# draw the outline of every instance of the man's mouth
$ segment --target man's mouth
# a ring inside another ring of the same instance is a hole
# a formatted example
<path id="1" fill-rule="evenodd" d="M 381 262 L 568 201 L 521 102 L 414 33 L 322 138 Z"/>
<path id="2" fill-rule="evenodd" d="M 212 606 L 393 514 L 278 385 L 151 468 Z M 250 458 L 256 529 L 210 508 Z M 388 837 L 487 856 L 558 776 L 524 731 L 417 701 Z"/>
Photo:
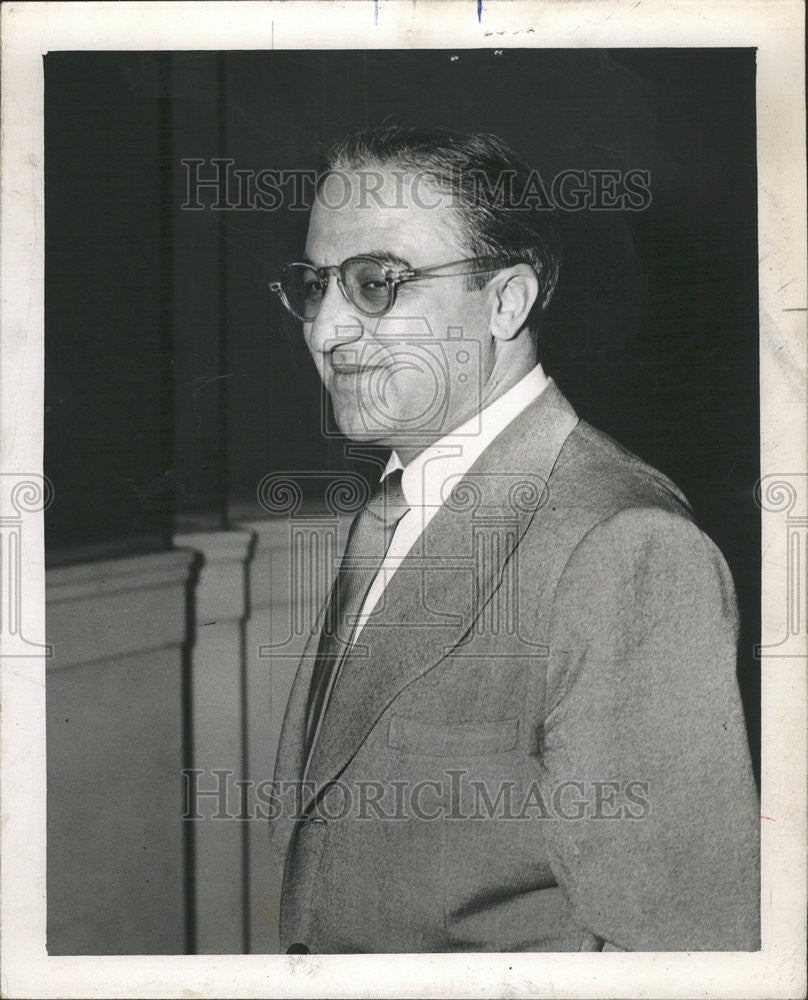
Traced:
<path id="1" fill-rule="evenodd" d="M 359 364 L 344 362 L 334 362 L 333 359 L 330 363 L 330 368 L 334 374 L 347 375 L 354 375 L 375 370 L 383 366 L 377 365 Z"/>

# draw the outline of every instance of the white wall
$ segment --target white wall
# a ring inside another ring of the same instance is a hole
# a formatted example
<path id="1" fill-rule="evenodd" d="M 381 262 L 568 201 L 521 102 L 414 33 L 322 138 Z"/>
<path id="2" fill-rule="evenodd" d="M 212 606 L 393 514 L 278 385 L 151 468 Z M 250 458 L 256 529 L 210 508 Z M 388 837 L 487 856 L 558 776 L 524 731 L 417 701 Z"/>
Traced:
<path id="1" fill-rule="evenodd" d="M 51 954 L 182 953 L 185 947 L 184 850 L 182 811 L 182 644 L 185 638 L 185 592 L 190 553 L 169 553 L 55 569 L 47 573 L 47 627 L 54 654 L 47 667 L 48 950 Z"/>
<path id="2" fill-rule="evenodd" d="M 183 953 L 189 946 L 199 953 L 276 952 L 280 875 L 272 863 L 266 819 L 240 819 L 237 780 L 270 781 L 284 709 L 302 647 L 332 577 L 339 551 L 335 519 L 307 519 L 300 525 L 280 518 L 241 525 L 236 530 L 177 535 L 172 552 L 51 569 L 47 575 L 48 640 L 55 649 L 47 674 L 48 732 L 48 947 L 50 954 Z M 215 770 L 229 772 L 227 809 L 234 818 L 213 820 L 219 802 L 212 794 L 196 800 L 203 819 L 183 820 L 188 783 L 181 772 L 189 767 L 203 772 L 196 779 L 200 791 L 216 788 Z"/>

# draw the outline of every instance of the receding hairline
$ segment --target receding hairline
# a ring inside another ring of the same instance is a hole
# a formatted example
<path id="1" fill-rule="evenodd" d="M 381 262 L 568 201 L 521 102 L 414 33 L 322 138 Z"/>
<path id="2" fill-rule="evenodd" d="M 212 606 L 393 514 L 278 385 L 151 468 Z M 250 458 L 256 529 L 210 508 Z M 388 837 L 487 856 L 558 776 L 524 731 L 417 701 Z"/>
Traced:
<path id="1" fill-rule="evenodd" d="M 393 215 L 409 207 L 420 209 L 433 213 L 437 224 L 446 227 L 459 244 L 471 250 L 473 235 L 467 218 L 461 207 L 457 204 L 446 202 L 438 206 L 422 206 L 409 199 L 407 204 L 401 204 L 396 207 L 387 206 Z M 375 171 L 392 177 L 391 170 L 398 170 L 393 164 L 369 159 L 366 166 L 336 165 L 323 173 L 318 182 L 317 189 L 318 194 L 312 207 L 312 212 L 319 207 L 337 215 L 341 212 L 361 211 L 362 206 L 356 204 L 357 192 L 353 192 L 350 202 L 342 206 L 329 205 L 328 200 L 319 196 L 323 186 L 332 175 L 359 175 Z M 432 173 L 415 168 L 403 167 L 401 176 L 405 179 L 409 177 L 423 176 L 424 181 L 423 194 L 451 193 L 451 188 Z M 377 193 L 389 200 L 390 188 L 374 188 L 370 193 L 371 197 Z M 434 215 L 434 211 L 439 211 L 438 217 Z M 403 186 L 406 191 L 406 182 Z"/>
<path id="2" fill-rule="evenodd" d="M 483 132 L 464 132 L 442 127 L 409 127 L 383 124 L 352 133 L 330 147 L 326 157 L 327 168 L 321 176 L 322 183 L 334 172 L 374 170 L 421 175 L 426 192 L 428 185 L 451 196 L 446 217 L 457 237 L 474 254 L 513 254 L 515 260 L 530 264 L 539 278 L 540 290 L 537 306 L 539 311 L 547 307 L 557 284 L 560 264 L 560 247 L 551 218 L 541 227 L 538 217 L 539 206 L 526 203 L 512 189 L 537 172 L 499 136 Z M 508 175 L 513 178 L 501 186 L 501 179 Z M 531 319 L 531 329 L 535 329 L 538 319 Z"/>

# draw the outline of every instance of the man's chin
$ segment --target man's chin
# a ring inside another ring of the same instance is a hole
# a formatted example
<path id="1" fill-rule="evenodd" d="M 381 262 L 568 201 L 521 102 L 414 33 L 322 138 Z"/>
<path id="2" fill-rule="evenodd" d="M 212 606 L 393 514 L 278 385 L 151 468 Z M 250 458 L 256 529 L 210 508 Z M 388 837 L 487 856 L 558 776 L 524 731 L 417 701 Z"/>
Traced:
<path id="1" fill-rule="evenodd" d="M 335 413 L 336 424 L 343 435 L 352 442 L 383 445 L 389 440 L 390 432 L 389 428 L 375 427 L 369 422 L 364 422 L 361 417 L 354 415 L 343 417 L 339 414 Z"/>
<path id="2" fill-rule="evenodd" d="M 381 446 L 386 444 L 385 435 L 378 433 L 372 433 L 365 429 L 361 430 L 354 428 L 345 429 L 339 428 L 346 438 L 352 442 L 361 443 L 372 444 Z"/>

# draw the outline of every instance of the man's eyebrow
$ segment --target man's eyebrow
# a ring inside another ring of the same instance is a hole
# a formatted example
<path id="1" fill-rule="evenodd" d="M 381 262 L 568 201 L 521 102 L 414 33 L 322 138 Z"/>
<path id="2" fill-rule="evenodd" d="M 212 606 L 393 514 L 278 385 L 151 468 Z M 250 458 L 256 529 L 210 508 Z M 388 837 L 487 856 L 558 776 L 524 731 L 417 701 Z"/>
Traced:
<path id="1" fill-rule="evenodd" d="M 351 257 L 368 257 L 377 260 L 382 263 L 395 265 L 404 269 L 411 269 L 411 262 L 390 250 L 380 249 L 376 249 L 359 252 L 351 255 Z M 308 254 L 304 253 L 299 259 L 301 263 L 306 263 L 314 267 L 318 267 Z"/>
<path id="2" fill-rule="evenodd" d="M 368 251 L 360 255 L 374 258 L 384 263 L 397 265 L 402 268 L 409 269 L 412 267 L 410 261 L 389 250 L 381 249 Z"/>

